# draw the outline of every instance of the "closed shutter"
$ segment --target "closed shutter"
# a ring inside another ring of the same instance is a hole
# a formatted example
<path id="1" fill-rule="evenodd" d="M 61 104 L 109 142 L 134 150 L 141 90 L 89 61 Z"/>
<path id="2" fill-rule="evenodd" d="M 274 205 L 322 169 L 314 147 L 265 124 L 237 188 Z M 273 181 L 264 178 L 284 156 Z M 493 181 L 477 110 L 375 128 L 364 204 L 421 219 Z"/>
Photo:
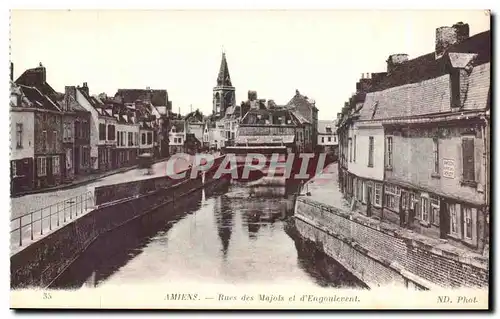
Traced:
<path id="1" fill-rule="evenodd" d="M 474 162 L 474 138 L 463 138 L 462 141 L 462 148 L 463 170 L 463 181 L 475 181 Z"/>

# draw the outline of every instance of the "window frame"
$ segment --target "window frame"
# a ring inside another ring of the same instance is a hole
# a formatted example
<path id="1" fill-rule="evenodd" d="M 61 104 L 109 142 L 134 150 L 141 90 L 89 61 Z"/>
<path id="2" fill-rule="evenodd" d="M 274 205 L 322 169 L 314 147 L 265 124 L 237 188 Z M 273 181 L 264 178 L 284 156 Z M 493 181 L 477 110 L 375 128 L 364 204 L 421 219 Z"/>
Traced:
<path id="1" fill-rule="evenodd" d="M 438 137 L 434 137 L 433 140 L 433 162 L 434 162 L 432 175 L 433 177 L 437 177 L 440 176 L 440 164 L 439 162 L 440 160 L 439 155 L 440 157 L 439 150 L 439 139 Z"/>
<path id="2" fill-rule="evenodd" d="M 475 157 L 475 136 L 467 135 L 462 137 L 462 148 L 461 152 L 462 158 L 462 182 L 461 180 L 462 185 L 468 185 L 474 187 L 478 184 L 477 183 L 475 173 L 476 158 Z M 467 142 L 472 142 L 472 154 L 468 154 L 468 158 L 473 163 L 468 163 L 473 167 L 469 167 L 466 173 L 466 164 L 465 151 L 464 147 Z"/>
<path id="3" fill-rule="evenodd" d="M 375 207 L 381 207 L 382 205 L 382 191 L 383 187 L 382 183 L 374 183 L 373 192 L 373 197 L 374 195 L 373 202 Z M 379 194 L 378 203 L 377 201 L 377 190 Z"/>
<path id="4" fill-rule="evenodd" d="M 368 167 L 374 167 L 374 138 L 373 136 L 369 136 L 368 149 Z"/>
<path id="5" fill-rule="evenodd" d="M 21 123 L 16 123 L 16 145 L 17 149 L 19 149 L 23 148 L 23 124 Z"/>
<path id="6" fill-rule="evenodd" d="M 393 165 L 393 158 L 394 140 L 392 135 L 388 135 L 390 136 L 386 136 L 386 169 L 392 169 Z"/>
<path id="7" fill-rule="evenodd" d="M 37 157 L 37 176 L 39 177 L 43 177 L 47 176 L 47 158 L 44 156 L 39 156 L 41 157 Z"/>

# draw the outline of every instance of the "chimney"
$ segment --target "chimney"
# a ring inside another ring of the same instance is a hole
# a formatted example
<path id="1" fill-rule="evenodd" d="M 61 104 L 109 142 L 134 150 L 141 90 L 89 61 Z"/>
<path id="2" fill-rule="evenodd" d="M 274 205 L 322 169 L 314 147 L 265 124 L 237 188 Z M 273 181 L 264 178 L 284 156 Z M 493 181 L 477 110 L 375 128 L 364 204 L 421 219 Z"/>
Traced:
<path id="1" fill-rule="evenodd" d="M 65 111 L 68 111 L 69 109 L 69 105 L 71 105 L 71 101 L 73 100 L 76 101 L 76 87 L 74 86 L 65 86 L 64 106 L 63 106 Z"/>
<path id="2" fill-rule="evenodd" d="M 13 81 L 13 69 L 14 67 L 12 61 L 10 64 L 10 80 Z"/>
<path id="3" fill-rule="evenodd" d="M 255 91 L 249 90 L 248 93 L 248 100 L 251 101 L 257 100 L 257 92 Z"/>
<path id="4" fill-rule="evenodd" d="M 399 54 L 393 54 L 388 57 L 387 64 L 387 73 L 391 73 L 393 71 L 398 67 L 396 66 L 402 65 L 404 62 L 408 61 L 408 54 L 401 53 Z"/>
<path id="5" fill-rule="evenodd" d="M 83 82 L 83 85 L 81 89 L 88 95 L 90 95 L 89 93 L 89 89 L 87 83 L 88 82 Z"/>
<path id="6" fill-rule="evenodd" d="M 455 44 L 459 43 L 463 41 L 469 37 L 469 25 L 462 22 L 459 22 L 450 27 L 446 26 L 440 27 L 436 29 L 435 48 L 435 58 L 437 59 L 441 58 L 449 47 Z"/>
<path id="7" fill-rule="evenodd" d="M 300 95 L 300 93 L 298 89 L 296 89 L 296 96 Z"/>

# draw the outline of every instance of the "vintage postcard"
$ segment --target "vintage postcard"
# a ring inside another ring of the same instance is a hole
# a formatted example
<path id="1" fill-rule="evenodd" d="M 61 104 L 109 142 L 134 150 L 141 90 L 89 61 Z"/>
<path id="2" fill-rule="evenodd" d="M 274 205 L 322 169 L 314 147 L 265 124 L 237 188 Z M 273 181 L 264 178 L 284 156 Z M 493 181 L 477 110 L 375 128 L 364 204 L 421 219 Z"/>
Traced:
<path id="1" fill-rule="evenodd" d="M 10 276 L 11 308 L 188 309 L 489 309 L 491 125 L 491 40 L 489 10 L 391 11 L 291 10 L 255 11 L 151 10 L 12 10 L 10 14 Z"/>

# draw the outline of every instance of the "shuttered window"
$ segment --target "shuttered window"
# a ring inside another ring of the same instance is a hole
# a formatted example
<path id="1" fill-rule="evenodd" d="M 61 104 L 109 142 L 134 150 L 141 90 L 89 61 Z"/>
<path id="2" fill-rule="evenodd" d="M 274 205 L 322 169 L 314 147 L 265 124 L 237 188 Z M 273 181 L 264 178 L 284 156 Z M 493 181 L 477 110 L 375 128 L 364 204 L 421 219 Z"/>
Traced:
<path id="1" fill-rule="evenodd" d="M 474 165 L 475 167 L 474 158 L 474 138 L 462 138 L 462 148 L 463 170 L 463 180 L 467 182 L 474 182 L 475 178 Z"/>

